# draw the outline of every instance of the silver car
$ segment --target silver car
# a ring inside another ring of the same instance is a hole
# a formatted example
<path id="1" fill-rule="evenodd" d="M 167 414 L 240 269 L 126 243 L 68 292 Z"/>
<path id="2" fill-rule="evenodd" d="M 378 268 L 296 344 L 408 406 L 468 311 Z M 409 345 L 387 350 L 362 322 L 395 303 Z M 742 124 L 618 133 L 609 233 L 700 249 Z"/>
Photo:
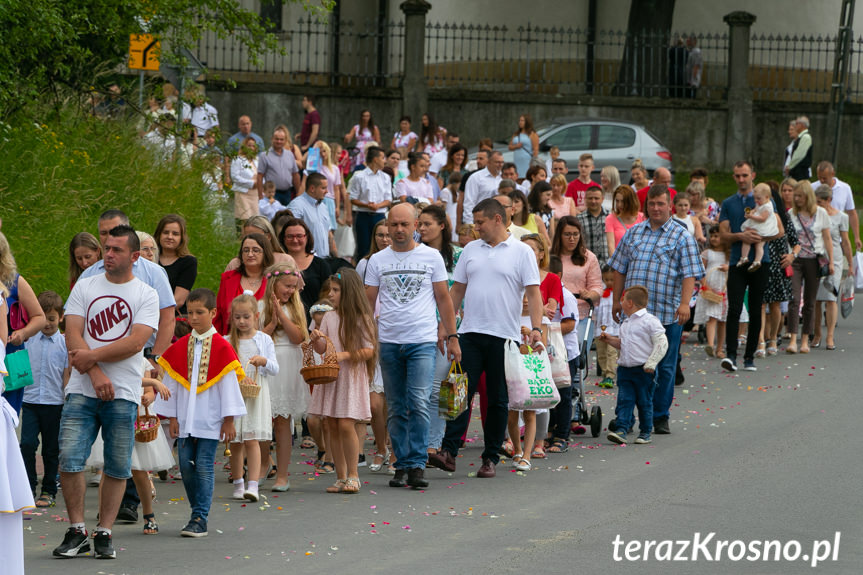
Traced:
<path id="1" fill-rule="evenodd" d="M 544 164 L 548 160 L 550 147 L 557 146 L 560 150 L 560 157 L 566 161 L 569 172 L 568 181 L 577 177 L 579 156 L 587 151 L 593 155 L 595 167 L 592 178 L 598 182 L 601 168 L 612 164 L 619 170 L 622 183 L 629 183 L 631 166 L 636 159 L 641 159 L 650 174 L 657 168 L 664 167 L 672 170 L 672 153 L 641 124 L 605 118 L 585 117 L 567 117 L 552 120 L 535 128 L 540 139 L 539 160 Z M 508 140 L 501 140 L 494 148 L 503 152 L 504 162 L 512 162 L 513 152 L 507 149 Z"/>

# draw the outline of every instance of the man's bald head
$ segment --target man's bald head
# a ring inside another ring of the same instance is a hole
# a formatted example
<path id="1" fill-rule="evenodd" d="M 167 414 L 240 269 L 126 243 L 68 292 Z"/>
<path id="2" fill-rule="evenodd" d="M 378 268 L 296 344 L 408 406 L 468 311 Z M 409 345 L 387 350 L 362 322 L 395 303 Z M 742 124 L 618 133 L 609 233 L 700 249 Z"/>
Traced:
<path id="1" fill-rule="evenodd" d="M 670 186 L 672 178 L 671 173 L 667 168 L 661 167 L 654 170 L 654 184 L 661 184 L 666 186 Z"/>
<path id="2" fill-rule="evenodd" d="M 397 251 L 404 251 L 413 248 L 413 235 L 416 228 L 417 217 L 415 208 L 411 204 L 405 203 L 400 203 L 390 209 L 387 219 L 387 225 L 390 236 L 392 240 L 393 248 Z"/>

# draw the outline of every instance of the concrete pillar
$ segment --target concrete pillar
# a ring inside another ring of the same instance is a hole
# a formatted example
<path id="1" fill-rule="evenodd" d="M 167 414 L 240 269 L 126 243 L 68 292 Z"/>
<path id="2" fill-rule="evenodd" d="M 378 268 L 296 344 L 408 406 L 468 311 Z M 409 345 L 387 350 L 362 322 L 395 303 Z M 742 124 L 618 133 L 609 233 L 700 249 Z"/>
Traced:
<path id="1" fill-rule="evenodd" d="M 736 11 L 726 15 L 723 19 L 729 26 L 728 87 L 727 101 L 728 107 L 724 164 L 729 164 L 741 160 L 751 160 L 752 155 L 753 119 L 753 105 L 752 92 L 747 80 L 747 75 L 749 68 L 749 47 L 751 26 L 756 20 L 756 15 L 743 11 Z"/>
<path id="2" fill-rule="evenodd" d="M 404 56 L 404 67 L 402 81 L 402 114 L 411 116 L 413 125 L 418 132 L 422 114 L 428 111 L 428 90 L 424 67 L 426 14 L 431 8 L 431 4 L 425 0 L 406 0 L 399 6 L 405 15 Z"/>

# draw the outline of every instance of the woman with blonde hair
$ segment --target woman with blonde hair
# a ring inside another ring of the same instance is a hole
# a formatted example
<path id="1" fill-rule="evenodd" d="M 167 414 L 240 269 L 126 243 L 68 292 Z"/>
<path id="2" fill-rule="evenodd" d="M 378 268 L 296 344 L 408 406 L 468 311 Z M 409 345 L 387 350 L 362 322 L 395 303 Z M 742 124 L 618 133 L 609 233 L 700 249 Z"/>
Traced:
<path id="1" fill-rule="evenodd" d="M 555 221 L 563 217 L 569 215 L 575 217 L 577 214 L 573 198 L 565 195 L 567 184 L 566 177 L 562 174 L 554 174 L 549 181 L 552 191 L 552 197 L 547 204 L 553 209 Z"/>
<path id="2" fill-rule="evenodd" d="M 827 210 L 818 206 L 810 181 L 802 180 L 795 185 L 792 198 L 792 206 L 789 216 L 797 234 L 800 248 L 792 264 L 792 300 L 787 318 L 787 329 L 791 337 L 786 352 L 792 354 L 798 352 L 797 342 L 798 332 L 798 314 L 796 310 L 800 309 L 801 291 L 803 304 L 802 313 L 803 324 L 799 352 L 807 354 L 810 350 L 809 341 L 814 332 L 816 295 L 820 284 L 819 268 L 826 264 L 829 275 L 834 274 L 834 261 L 833 244 L 830 233 L 831 223 Z"/>
<path id="3" fill-rule="evenodd" d="M 0 283 L 5 296 L 7 313 L 8 337 L 6 344 L 6 352 L 7 356 L 24 348 L 25 341 L 39 333 L 45 325 L 45 315 L 37 299 L 35 292 L 26 280 L 18 273 L 16 263 L 7 239 L 0 231 Z M 18 414 L 21 410 L 24 388 L 5 392 L 3 396 Z"/>
<path id="4" fill-rule="evenodd" d="M 613 165 L 603 166 L 600 175 L 600 180 L 603 193 L 603 200 L 602 207 L 610 213 L 613 206 L 614 192 L 621 184 L 619 170 Z"/>

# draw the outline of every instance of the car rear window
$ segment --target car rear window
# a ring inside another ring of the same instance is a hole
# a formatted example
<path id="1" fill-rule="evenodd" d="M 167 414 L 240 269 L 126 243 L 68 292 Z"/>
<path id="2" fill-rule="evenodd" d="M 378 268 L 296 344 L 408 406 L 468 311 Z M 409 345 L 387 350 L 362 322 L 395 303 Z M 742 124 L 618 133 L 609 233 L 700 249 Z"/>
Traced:
<path id="1" fill-rule="evenodd" d="M 633 146 L 635 142 L 636 136 L 635 130 L 623 126 L 605 125 L 599 125 L 596 149 L 607 149 L 624 148 Z"/>

